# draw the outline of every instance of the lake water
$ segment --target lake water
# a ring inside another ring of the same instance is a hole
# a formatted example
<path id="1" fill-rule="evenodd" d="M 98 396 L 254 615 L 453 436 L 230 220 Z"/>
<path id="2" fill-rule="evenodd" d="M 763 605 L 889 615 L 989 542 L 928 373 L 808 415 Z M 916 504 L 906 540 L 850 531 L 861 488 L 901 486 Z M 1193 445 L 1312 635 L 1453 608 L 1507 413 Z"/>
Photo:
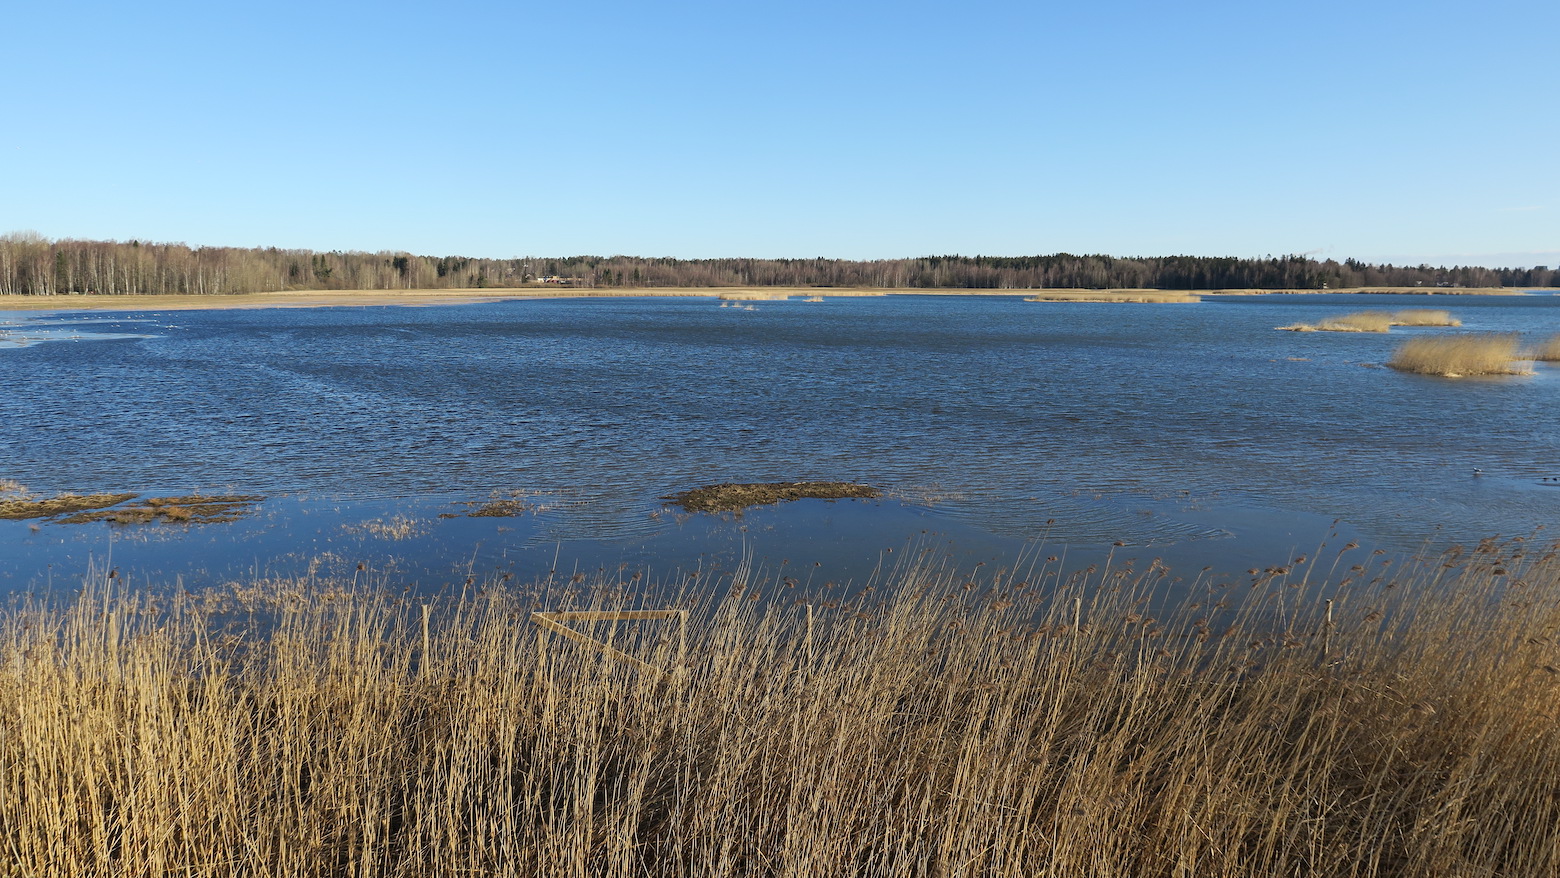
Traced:
<path id="1" fill-rule="evenodd" d="M 1273 328 L 1369 308 L 1446 307 L 1471 331 L 1518 331 L 1532 342 L 1560 332 L 1560 297 L 1317 296 L 1217 297 L 1196 305 L 1044 304 L 1007 296 L 901 296 L 745 303 L 727 308 L 708 298 L 530 300 L 455 306 L 31 314 L 0 311 L 0 474 L 39 493 L 125 491 L 149 495 L 232 492 L 266 496 L 253 515 L 236 523 L 190 526 L 0 522 L 0 591 L 78 580 L 89 562 L 115 566 L 144 581 L 207 582 L 312 569 L 350 576 L 357 566 L 426 587 L 497 569 L 525 578 L 556 569 L 648 569 L 652 573 L 731 564 L 744 554 L 768 569 L 859 579 L 910 540 L 937 547 L 962 565 L 1002 559 L 1035 540 L 1083 559 L 1113 551 L 1227 569 L 1282 561 L 1335 533 L 1390 550 L 1529 533 L 1560 518 L 1560 368 L 1540 364 L 1536 376 L 1458 381 L 1405 375 L 1380 367 L 1404 338 L 1448 329 L 1395 328 L 1390 335 L 1280 332 Z M 888 492 L 888 501 L 808 501 L 731 516 L 687 516 L 664 507 L 663 496 L 702 484 L 806 479 L 864 481 Z M 493 494 L 521 494 L 532 509 L 518 518 L 450 518 Z"/>

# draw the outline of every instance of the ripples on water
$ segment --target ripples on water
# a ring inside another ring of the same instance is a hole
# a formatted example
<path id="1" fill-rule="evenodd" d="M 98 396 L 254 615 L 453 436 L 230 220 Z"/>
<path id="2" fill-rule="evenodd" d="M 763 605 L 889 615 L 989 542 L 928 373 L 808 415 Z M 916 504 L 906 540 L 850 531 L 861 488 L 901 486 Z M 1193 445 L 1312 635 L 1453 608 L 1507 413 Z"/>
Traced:
<path id="1" fill-rule="evenodd" d="M 1361 296 L 1241 297 L 1187 305 L 1037 304 L 1014 297 L 900 297 L 754 303 L 754 310 L 718 307 L 712 299 L 542 300 L 427 308 L 348 308 L 7 316 L 6 336 L 50 341 L 0 351 L 7 392 L 0 402 L 1 474 L 39 491 L 237 492 L 296 496 L 340 505 L 451 501 L 516 490 L 550 498 L 551 510 L 486 541 L 533 547 L 575 540 L 601 547 L 676 543 L 689 524 L 658 513 L 661 496 L 695 485 L 725 481 L 840 479 L 874 483 L 960 533 L 1076 544 L 1216 545 L 1273 530 L 1273 521 L 1342 521 L 1370 541 L 1395 547 L 1525 533 L 1556 518 L 1560 492 L 1542 480 L 1560 475 L 1560 371 L 1542 365 L 1534 377 L 1450 382 L 1379 369 L 1402 338 L 1443 329 L 1396 328 L 1390 335 L 1274 332 L 1274 327 L 1362 309 L 1423 306 L 1423 300 Z M 1465 322 L 1460 331 L 1518 331 L 1535 340 L 1560 331 L 1560 298 L 1437 298 Z"/>

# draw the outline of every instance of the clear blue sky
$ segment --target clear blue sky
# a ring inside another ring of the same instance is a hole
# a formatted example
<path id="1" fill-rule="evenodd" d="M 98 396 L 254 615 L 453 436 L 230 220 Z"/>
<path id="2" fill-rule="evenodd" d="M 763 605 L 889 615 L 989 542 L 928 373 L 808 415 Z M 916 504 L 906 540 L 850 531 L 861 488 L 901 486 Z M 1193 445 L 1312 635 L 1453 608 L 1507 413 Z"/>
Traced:
<path id="1" fill-rule="evenodd" d="M 865 2 L 448 2 L 88 3 L 59 0 L 8 7 L 0 72 L 8 83 L 0 176 L 0 233 L 32 229 L 46 236 L 492 256 L 595 254 L 875 258 L 941 254 L 1283 255 L 1521 266 L 1560 263 L 1560 9 L 1555 0 L 1333 2 Z"/>

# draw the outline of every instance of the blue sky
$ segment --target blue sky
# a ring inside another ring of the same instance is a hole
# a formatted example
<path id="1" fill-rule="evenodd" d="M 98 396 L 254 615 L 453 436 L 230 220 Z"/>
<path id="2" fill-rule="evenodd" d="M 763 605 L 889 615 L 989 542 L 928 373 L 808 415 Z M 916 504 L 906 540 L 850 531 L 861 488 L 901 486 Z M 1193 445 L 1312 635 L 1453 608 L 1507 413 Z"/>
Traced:
<path id="1" fill-rule="evenodd" d="M 1281 255 L 1519 266 L 1560 263 L 1560 2 L 1148 3 L 883 2 L 679 3 L 314 2 L 105 4 L 58 0 L 9 8 L 0 70 L 9 84 L 0 165 L 0 231 L 34 230 L 46 236 L 491 256 L 600 255 L 884 258 L 933 254 Z"/>

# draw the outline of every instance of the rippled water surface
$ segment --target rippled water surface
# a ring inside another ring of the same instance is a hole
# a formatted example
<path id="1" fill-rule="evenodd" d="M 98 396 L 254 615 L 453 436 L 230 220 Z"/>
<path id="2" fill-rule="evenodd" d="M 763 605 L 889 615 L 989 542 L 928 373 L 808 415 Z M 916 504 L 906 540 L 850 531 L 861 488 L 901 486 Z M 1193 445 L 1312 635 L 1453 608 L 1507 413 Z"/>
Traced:
<path id="1" fill-rule="evenodd" d="M 261 515 L 239 525 L 149 529 L 0 523 L 1 572 L 13 587 L 110 551 L 162 565 L 202 557 L 194 573 L 248 551 L 253 566 L 287 554 L 315 557 L 397 553 L 416 563 L 500 560 L 577 553 L 584 564 L 695 564 L 702 552 L 779 537 L 788 553 L 842 541 L 869 555 L 924 529 L 984 547 L 1047 536 L 1050 544 L 1150 546 L 1230 562 L 1247 546 L 1303 543 L 1322 536 L 1332 520 L 1361 539 L 1390 548 L 1529 532 L 1560 514 L 1560 368 L 1540 364 L 1534 377 L 1449 381 L 1380 369 L 1401 339 L 1448 329 L 1396 328 L 1390 335 L 1275 332 L 1274 327 L 1370 308 L 1447 307 L 1472 331 L 1515 331 L 1534 341 L 1560 332 L 1560 297 L 1237 297 L 1189 305 L 1038 304 L 1001 296 L 894 296 L 720 306 L 712 299 L 535 300 L 460 306 L 0 315 L 7 346 L 0 350 L 1 475 L 37 491 L 236 492 L 267 495 Z M 802 479 L 854 480 L 881 486 L 895 502 L 821 504 L 750 513 L 741 522 L 672 515 L 659 498 L 702 483 Z M 437 513 L 496 492 L 522 492 L 536 508 L 517 520 L 438 519 Z M 415 517 L 419 535 L 365 544 L 363 522 Z"/>

